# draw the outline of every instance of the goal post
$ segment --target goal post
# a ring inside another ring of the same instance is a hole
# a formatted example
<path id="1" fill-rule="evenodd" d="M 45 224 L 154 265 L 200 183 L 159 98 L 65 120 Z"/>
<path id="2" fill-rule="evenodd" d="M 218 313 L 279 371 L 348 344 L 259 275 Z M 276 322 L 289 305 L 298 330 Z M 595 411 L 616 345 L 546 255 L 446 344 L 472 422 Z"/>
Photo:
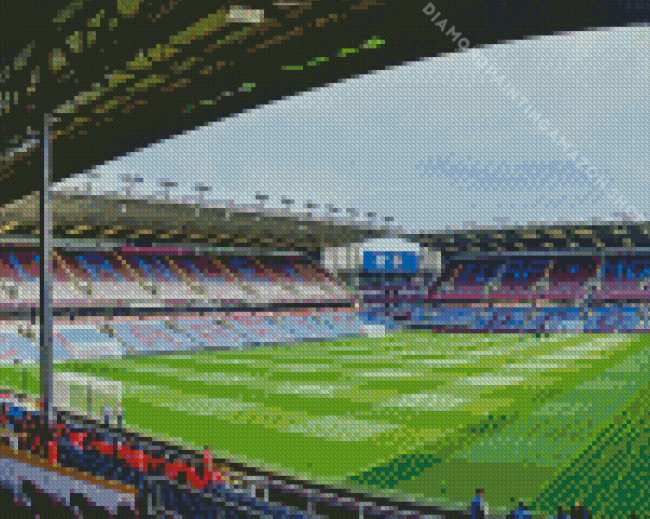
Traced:
<path id="1" fill-rule="evenodd" d="M 54 404 L 55 408 L 76 414 L 81 414 L 105 423 L 121 425 L 122 417 L 122 383 L 118 381 L 107 381 L 96 377 L 67 373 L 54 373 Z"/>

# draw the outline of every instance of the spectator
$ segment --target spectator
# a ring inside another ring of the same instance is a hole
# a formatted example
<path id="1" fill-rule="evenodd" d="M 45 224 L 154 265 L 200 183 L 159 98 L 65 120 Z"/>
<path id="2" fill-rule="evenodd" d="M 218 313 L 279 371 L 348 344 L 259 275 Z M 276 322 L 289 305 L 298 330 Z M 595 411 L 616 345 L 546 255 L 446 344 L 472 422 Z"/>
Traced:
<path id="1" fill-rule="evenodd" d="M 587 512 L 583 505 L 578 501 L 576 501 L 574 506 L 571 511 L 570 519 L 591 519 L 591 515 Z"/>
<path id="2" fill-rule="evenodd" d="M 563 508 L 562 506 L 558 506 L 558 512 L 556 518 L 557 519 L 570 519 L 570 517 L 568 514 L 564 514 L 563 512 Z"/>
<path id="3" fill-rule="evenodd" d="M 510 518 L 515 519 L 528 518 L 528 519 L 532 518 L 532 514 L 528 511 L 526 506 L 524 506 L 523 502 L 520 501 L 518 507 L 510 513 Z"/>
<path id="4" fill-rule="evenodd" d="M 471 519 L 484 519 L 488 513 L 488 508 L 484 501 L 484 489 L 476 489 L 476 497 L 472 499 L 471 508 Z"/>

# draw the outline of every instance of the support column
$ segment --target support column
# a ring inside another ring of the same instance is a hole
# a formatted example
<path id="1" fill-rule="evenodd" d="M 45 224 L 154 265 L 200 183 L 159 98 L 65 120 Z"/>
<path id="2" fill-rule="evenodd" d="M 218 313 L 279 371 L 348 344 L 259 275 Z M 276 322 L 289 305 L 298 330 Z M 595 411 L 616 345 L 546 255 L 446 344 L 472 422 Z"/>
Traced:
<path id="1" fill-rule="evenodd" d="M 53 215 L 52 192 L 53 173 L 51 151 L 51 139 L 50 132 L 54 119 L 51 114 L 45 114 L 43 138 L 44 158 L 44 176 L 41 188 L 40 201 L 40 313 L 39 317 L 40 323 L 40 390 L 44 416 L 50 423 L 56 420 L 56 412 L 53 407 L 54 399 L 53 354 L 53 290 L 54 286 L 53 273 Z"/>

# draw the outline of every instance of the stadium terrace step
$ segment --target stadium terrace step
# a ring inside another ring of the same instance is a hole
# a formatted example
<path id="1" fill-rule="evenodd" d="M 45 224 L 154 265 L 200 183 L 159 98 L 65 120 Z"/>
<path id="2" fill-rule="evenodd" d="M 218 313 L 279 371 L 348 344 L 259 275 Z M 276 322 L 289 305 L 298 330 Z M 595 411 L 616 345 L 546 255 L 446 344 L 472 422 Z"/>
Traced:
<path id="1" fill-rule="evenodd" d="M 126 505 L 135 509 L 138 492 L 137 488 L 115 481 L 106 480 L 72 468 L 50 463 L 35 455 L 0 445 L 0 481 L 16 485 L 20 477 L 26 480 L 36 482 L 41 489 L 50 494 L 58 495 L 64 498 L 69 504 L 71 494 L 81 491 L 95 501 L 116 512 L 119 505 Z"/>

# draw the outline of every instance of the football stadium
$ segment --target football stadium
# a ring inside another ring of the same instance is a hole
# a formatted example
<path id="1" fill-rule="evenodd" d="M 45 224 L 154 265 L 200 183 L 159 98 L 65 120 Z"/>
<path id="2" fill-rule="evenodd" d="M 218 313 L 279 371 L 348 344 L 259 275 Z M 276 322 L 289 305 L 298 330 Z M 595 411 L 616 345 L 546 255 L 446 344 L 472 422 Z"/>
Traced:
<path id="1" fill-rule="evenodd" d="M 0 362 L 0 511 L 16 519 L 292 518 L 296 519 L 441 518 L 626 518 L 650 516 L 647 496 L 650 467 L 650 215 L 635 208 L 647 208 L 648 0 L 574 0 L 570 10 L 562 0 L 409 2 L 400 0 L 279 0 L 248 3 L 189 0 L 0 0 Z M 562 222 L 458 226 L 464 217 L 507 222 L 506 213 L 533 220 L 563 218 Z M 621 216 L 615 221 L 584 220 L 593 214 Z M 126 192 L 114 191 L 119 172 Z M 204 199 L 209 190 L 228 201 Z"/>
<path id="2" fill-rule="evenodd" d="M 556 224 L 409 233 L 396 226 L 257 207 L 225 207 L 59 193 L 55 196 L 55 404 L 66 416 L 69 438 L 46 455 L 86 471 L 95 445 L 110 450 L 118 430 L 175 448 L 206 452 L 219 461 L 219 482 L 239 500 L 243 491 L 282 516 L 363 517 L 359 495 L 367 499 L 366 516 L 388 506 L 394 516 L 463 514 L 476 487 L 486 489 L 493 513 L 508 512 L 521 500 L 547 516 L 579 500 L 599 514 L 645 513 L 642 478 L 635 477 L 647 469 L 647 392 L 650 379 L 645 334 L 648 330 L 649 224 L 637 222 Z M 2 209 L 1 386 L 27 410 L 39 395 L 38 294 L 39 268 L 37 194 Z M 7 407 L 6 444 L 34 453 L 39 449 Z M 182 515 L 189 506 L 169 488 L 148 500 Z M 199 488 L 194 471 L 167 472 L 168 480 Z M 94 433 L 71 432 L 81 424 L 93 423 Z M 134 513 L 126 498 L 112 510 Z M 617 466 L 617 471 L 594 471 L 595 466 Z M 118 470 L 109 479 L 129 479 Z M 90 489 L 79 506 L 92 502 Z M 129 488 L 111 494 L 129 496 Z M 370 244 L 392 244 L 384 250 Z"/>

